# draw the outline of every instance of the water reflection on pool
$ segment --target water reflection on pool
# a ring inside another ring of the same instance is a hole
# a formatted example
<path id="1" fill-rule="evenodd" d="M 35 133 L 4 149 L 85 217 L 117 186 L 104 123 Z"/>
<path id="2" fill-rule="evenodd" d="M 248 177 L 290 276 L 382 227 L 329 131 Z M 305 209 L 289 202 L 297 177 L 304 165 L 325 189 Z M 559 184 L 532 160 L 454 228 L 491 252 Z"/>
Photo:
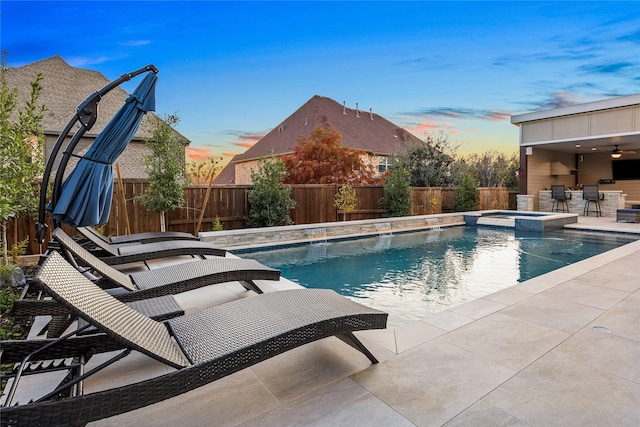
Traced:
<path id="1" fill-rule="evenodd" d="M 467 301 L 473 300 L 545 273 L 636 240 L 622 235 L 580 232 L 565 230 L 541 234 L 498 228 L 470 227 L 453 227 L 437 231 L 428 231 L 373 237 L 314 245 L 305 245 L 239 253 L 241 257 L 255 259 L 268 266 L 280 269 L 284 277 L 309 288 L 330 288 L 363 304 L 389 312 L 389 326 L 398 326 Z"/>

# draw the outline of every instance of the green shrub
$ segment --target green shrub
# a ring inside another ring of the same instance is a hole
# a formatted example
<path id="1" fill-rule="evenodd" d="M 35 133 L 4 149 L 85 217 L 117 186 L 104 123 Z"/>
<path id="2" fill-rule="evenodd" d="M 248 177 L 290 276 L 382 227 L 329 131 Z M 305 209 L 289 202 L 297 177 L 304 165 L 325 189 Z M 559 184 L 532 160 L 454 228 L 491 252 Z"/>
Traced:
<path id="1" fill-rule="evenodd" d="M 381 206 L 389 217 L 411 216 L 412 202 L 411 197 L 412 189 L 410 185 L 410 174 L 401 163 L 396 165 L 384 182 L 384 194 L 380 201 Z"/>
<path id="2" fill-rule="evenodd" d="M 464 176 L 460 184 L 456 188 L 454 204 L 454 211 L 458 212 L 462 212 L 478 210 L 479 206 L 479 196 L 473 176 L 468 171 Z"/>
<path id="3" fill-rule="evenodd" d="M 217 214 L 212 225 L 212 227 L 211 231 L 220 231 L 224 230 L 224 227 L 220 220 L 219 216 Z"/>
<path id="4" fill-rule="evenodd" d="M 264 158 L 259 161 L 257 170 L 251 170 L 252 187 L 248 192 L 248 196 L 250 207 L 248 222 L 251 227 L 266 227 L 288 225 L 294 223 L 289 216 L 289 211 L 295 207 L 296 203 L 291 197 L 291 187 L 283 184 L 287 174 L 286 168 L 283 162 L 272 155 L 270 158 Z"/>

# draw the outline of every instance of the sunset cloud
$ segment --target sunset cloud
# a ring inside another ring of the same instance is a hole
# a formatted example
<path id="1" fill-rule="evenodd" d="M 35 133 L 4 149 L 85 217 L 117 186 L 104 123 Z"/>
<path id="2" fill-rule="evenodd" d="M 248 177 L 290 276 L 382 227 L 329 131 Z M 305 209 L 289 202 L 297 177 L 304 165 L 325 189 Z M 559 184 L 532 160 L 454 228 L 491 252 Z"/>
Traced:
<path id="1" fill-rule="evenodd" d="M 458 134 L 459 132 L 455 125 L 449 121 L 440 121 L 435 117 L 431 117 L 426 121 L 422 121 L 414 125 L 408 125 L 404 127 L 413 134 L 421 138 L 423 138 L 428 135 L 432 135 L 436 133 L 441 131 L 450 134 Z"/>
<path id="2" fill-rule="evenodd" d="M 237 140 L 230 143 L 232 145 L 237 147 L 241 147 L 246 149 L 250 148 L 265 135 L 262 133 L 251 132 L 249 133 L 245 132 L 233 131 L 228 131 L 227 134 L 231 135 Z"/>
<path id="3" fill-rule="evenodd" d="M 247 148 L 251 148 L 257 142 L 245 141 L 238 141 L 231 143 L 235 146 L 237 146 Z"/>
<path id="4" fill-rule="evenodd" d="M 265 134 L 261 134 L 249 133 L 251 134 L 246 134 L 240 135 L 240 138 L 247 141 L 251 141 L 254 143 L 261 139 L 264 135 Z"/>
<path id="5" fill-rule="evenodd" d="M 185 152 L 187 157 L 193 160 L 199 161 L 204 160 L 210 157 L 212 153 L 210 148 L 194 147 L 185 147 Z"/>
<path id="6" fill-rule="evenodd" d="M 466 108 L 434 107 L 411 112 L 403 113 L 407 116 L 419 117 L 436 121 L 439 119 L 447 118 L 452 119 L 475 119 L 495 121 L 507 121 L 510 119 L 511 113 L 506 111 Z"/>
<path id="7" fill-rule="evenodd" d="M 82 9 L 76 1 L 2 1 L 2 13 L 11 18 L 2 21 L 2 49 L 10 53 L 7 66 L 22 66 L 58 55 L 73 67 L 83 68 L 112 80 L 154 61 L 160 70 L 157 91 L 157 114 L 177 112 L 182 119 L 177 130 L 191 141 L 187 159 L 226 158 L 243 153 L 316 94 L 333 99 L 339 104 L 348 99 L 350 112 L 358 101 L 365 119 L 370 106 L 376 113 L 421 139 L 443 132 L 468 144 L 469 149 L 485 149 L 478 141 L 503 147 L 517 142 L 519 129 L 510 122 L 510 116 L 639 93 L 640 34 L 637 2 L 545 2 L 367 2 L 365 14 L 360 2 L 253 2 L 250 7 L 240 2 L 184 1 L 118 1 L 116 14 L 113 1 L 94 1 Z M 332 16 L 332 25 L 299 26 L 291 24 L 291 16 L 312 16 Z M 336 51 L 336 28 L 348 28 L 353 43 L 342 43 Z M 142 75 L 121 84 L 121 89 L 130 93 L 142 79 Z M 71 109 L 90 94 L 78 87 Z M 91 43 L 79 44 L 77 35 L 91 34 Z M 266 32 L 262 22 L 270 22 Z"/>

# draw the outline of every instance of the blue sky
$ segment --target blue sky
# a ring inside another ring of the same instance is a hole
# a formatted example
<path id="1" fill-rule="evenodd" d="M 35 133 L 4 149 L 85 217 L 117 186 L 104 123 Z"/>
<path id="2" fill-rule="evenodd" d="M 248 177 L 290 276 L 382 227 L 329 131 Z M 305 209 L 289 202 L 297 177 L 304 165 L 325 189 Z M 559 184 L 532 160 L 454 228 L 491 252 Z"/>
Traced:
<path id="1" fill-rule="evenodd" d="M 59 54 L 73 66 L 96 70 L 112 79 L 153 62 L 159 69 L 157 113 L 177 113 L 182 120 L 177 129 L 191 140 L 191 156 L 222 155 L 226 158 L 243 151 L 317 93 L 366 112 L 370 109 L 423 138 L 430 132 L 444 131 L 463 153 L 491 151 L 516 152 L 518 144 L 518 128 L 510 124 L 510 115 L 614 97 L 640 93 L 640 1 L 524 2 L 447 1 L 435 2 L 349 2 L 95 1 L 1 1 L 0 44 L 8 53 L 8 65 L 16 67 Z M 131 92 L 138 80 L 122 87 Z"/>

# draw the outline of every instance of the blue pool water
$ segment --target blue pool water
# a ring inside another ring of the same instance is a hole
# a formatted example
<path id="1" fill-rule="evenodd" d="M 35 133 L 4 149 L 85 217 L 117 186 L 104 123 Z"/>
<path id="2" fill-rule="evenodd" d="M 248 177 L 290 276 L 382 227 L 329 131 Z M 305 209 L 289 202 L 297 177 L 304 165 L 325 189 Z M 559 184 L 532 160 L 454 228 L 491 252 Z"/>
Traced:
<path id="1" fill-rule="evenodd" d="M 540 234 L 500 228 L 478 227 L 454 227 L 436 231 L 427 231 L 342 241 L 316 245 L 305 245 L 239 253 L 240 257 L 256 259 L 264 264 L 282 270 L 282 276 L 309 288 L 330 288 L 363 304 L 389 312 L 389 326 L 398 326 L 448 308 L 480 297 L 628 243 L 637 239 L 622 235 L 562 230 Z"/>

